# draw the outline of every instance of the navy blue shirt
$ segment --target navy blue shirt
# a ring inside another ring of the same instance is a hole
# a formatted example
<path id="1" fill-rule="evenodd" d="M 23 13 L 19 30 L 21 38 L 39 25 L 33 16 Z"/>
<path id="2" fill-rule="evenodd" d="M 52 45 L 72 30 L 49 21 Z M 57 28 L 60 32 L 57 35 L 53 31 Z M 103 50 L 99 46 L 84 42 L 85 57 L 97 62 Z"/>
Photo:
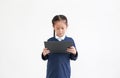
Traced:
<path id="1" fill-rule="evenodd" d="M 71 59 L 72 60 L 76 60 L 78 56 L 78 52 L 76 52 L 76 55 L 68 53 L 51 53 L 45 56 L 44 57 L 42 53 L 42 58 L 43 60 L 47 60 L 48 58 L 47 67 L 47 73 L 46 78 L 70 78 L 71 73 L 70 60 Z M 61 41 L 68 41 L 73 42 L 73 46 L 76 48 L 75 44 L 73 39 L 69 37 L 65 37 L 65 39 Z M 59 41 L 54 37 L 50 38 L 49 37 L 48 41 Z"/>

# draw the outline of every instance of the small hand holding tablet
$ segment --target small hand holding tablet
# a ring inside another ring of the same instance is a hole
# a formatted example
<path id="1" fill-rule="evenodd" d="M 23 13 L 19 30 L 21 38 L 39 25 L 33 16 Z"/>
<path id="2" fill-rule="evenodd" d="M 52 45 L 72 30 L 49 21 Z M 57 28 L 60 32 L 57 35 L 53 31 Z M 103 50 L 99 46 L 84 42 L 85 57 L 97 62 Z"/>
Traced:
<path id="1" fill-rule="evenodd" d="M 71 53 L 75 55 L 76 55 L 76 50 L 74 46 L 69 47 L 71 48 L 67 48 L 67 52 Z"/>
<path id="2" fill-rule="evenodd" d="M 45 56 L 50 53 L 50 52 L 51 51 L 46 48 L 44 48 L 43 51 L 43 55 Z"/>

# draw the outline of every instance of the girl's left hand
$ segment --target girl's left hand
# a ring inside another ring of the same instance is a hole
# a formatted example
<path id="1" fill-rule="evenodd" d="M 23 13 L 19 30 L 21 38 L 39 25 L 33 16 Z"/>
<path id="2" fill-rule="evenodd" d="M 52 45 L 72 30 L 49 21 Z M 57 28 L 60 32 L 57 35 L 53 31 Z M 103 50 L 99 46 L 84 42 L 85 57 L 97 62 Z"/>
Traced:
<path id="1" fill-rule="evenodd" d="M 67 52 L 69 52 L 75 55 L 76 55 L 76 50 L 74 46 L 69 47 L 71 48 L 67 48 Z"/>

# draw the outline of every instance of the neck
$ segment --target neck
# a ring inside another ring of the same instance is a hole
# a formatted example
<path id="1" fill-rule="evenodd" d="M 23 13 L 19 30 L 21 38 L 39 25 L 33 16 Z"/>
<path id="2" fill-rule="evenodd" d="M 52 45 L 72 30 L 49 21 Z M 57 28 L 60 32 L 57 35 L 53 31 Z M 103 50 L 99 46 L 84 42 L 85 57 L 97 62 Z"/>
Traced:
<path id="1" fill-rule="evenodd" d="M 61 37 L 60 37 L 56 35 L 55 38 L 57 39 L 61 38 L 60 39 L 64 40 L 65 39 L 65 35 L 64 35 Z"/>

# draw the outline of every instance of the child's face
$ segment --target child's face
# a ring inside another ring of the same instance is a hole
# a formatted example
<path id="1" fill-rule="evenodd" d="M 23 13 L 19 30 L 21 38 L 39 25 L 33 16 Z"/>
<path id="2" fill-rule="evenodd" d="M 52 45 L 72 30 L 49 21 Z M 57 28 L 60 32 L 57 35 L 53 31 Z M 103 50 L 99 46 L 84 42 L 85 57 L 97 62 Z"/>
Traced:
<path id="1" fill-rule="evenodd" d="M 65 34 L 67 27 L 67 26 L 65 22 L 66 21 L 56 21 L 54 25 L 54 29 L 57 36 L 61 37 Z"/>

